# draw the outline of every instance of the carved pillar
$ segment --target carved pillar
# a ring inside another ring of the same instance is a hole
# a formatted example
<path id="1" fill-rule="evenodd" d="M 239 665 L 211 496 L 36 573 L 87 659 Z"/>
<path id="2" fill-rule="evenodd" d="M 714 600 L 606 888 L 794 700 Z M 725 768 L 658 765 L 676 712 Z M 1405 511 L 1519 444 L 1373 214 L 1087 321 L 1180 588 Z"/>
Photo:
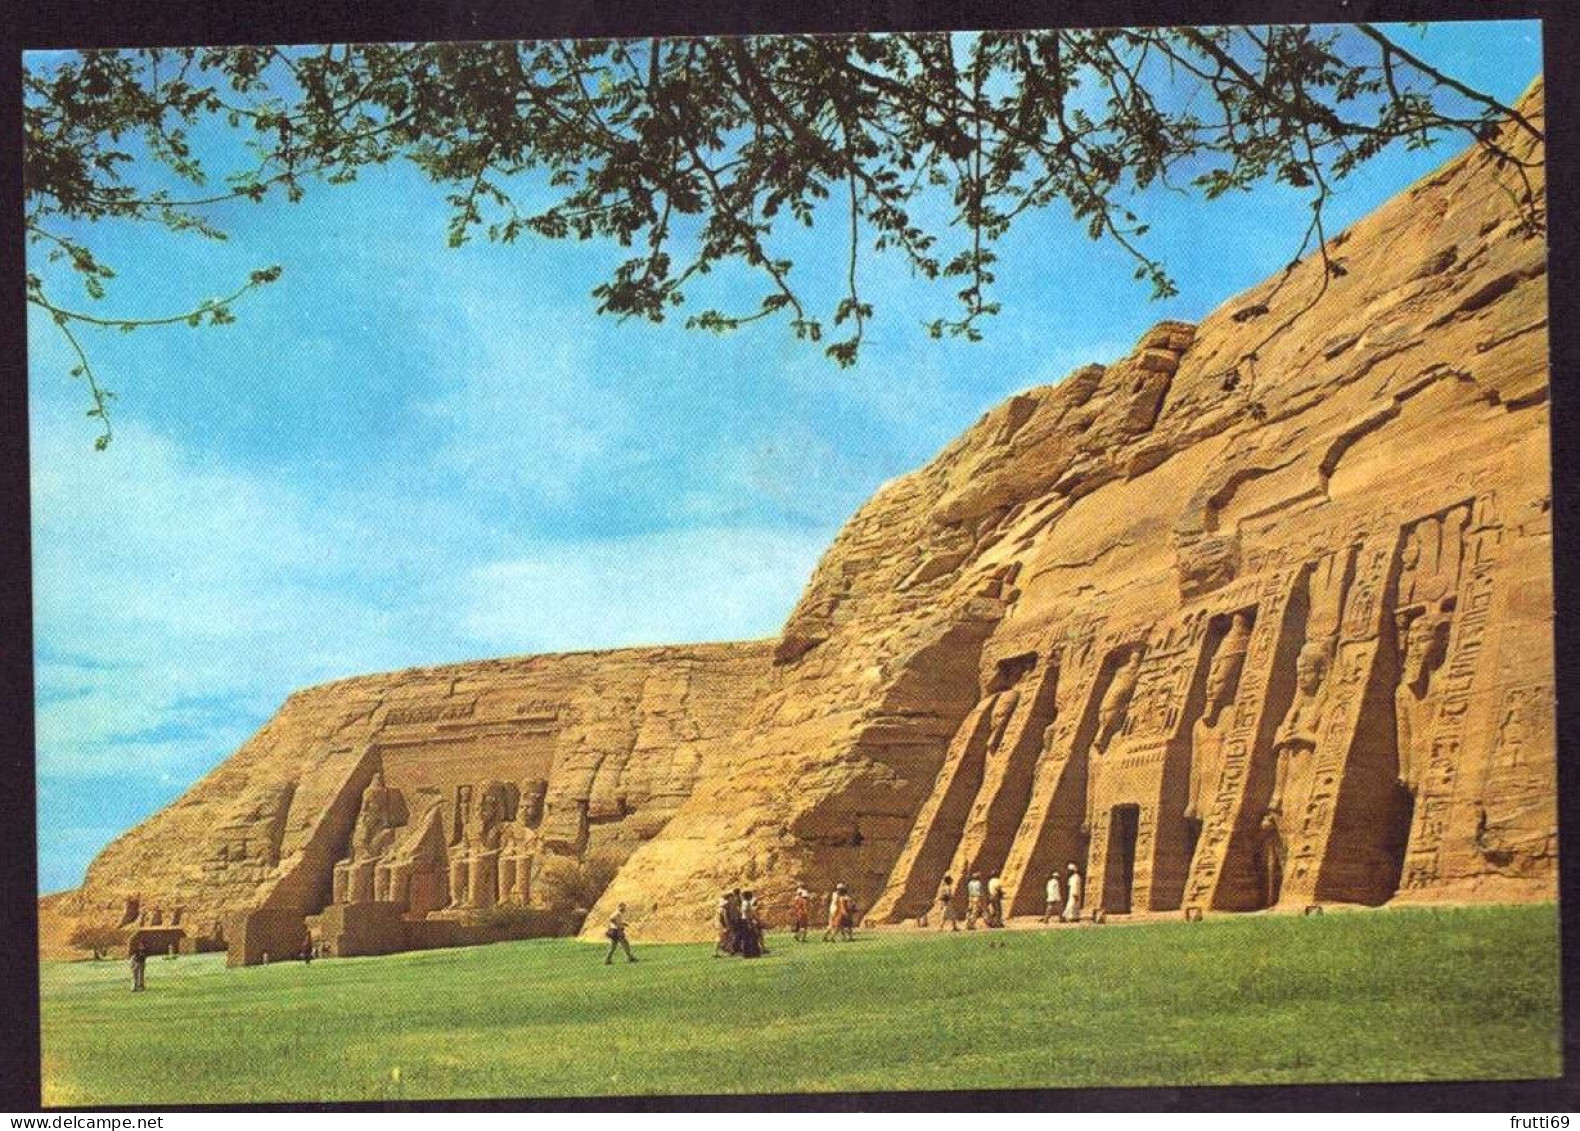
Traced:
<path id="1" fill-rule="evenodd" d="M 1402 892 L 1413 893 L 1428 890 L 1442 881 L 1445 836 L 1459 787 L 1460 767 L 1470 706 L 1478 681 L 1489 681 L 1495 673 L 1478 675 L 1492 617 L 1502 554 L 1502 527 L 1496 517 L 1492 496 L 1478 497 L 1464 532 L 1461 582 L 1458 591 L 1454 620 L 1449 637 L 1425 763 L 1419 772 L 1413 817 L 1400 885 Z"/>
<path id="2" fill-rule="evenodd" d="M 1385 700 L 1373 688 L 1380 676 L 1378 657 L 1387 612 L 1384 599 L 1400 544 L 1399 531 L 1394 527 L 1366 540 L 1357 550 L 1352 581 L 1346 589 L 1329 678 L 1325 681 L 1323 713 L 1316 722 L 1309 771 L 1300 791 L 1284 807 L 1282 824 L 1284 867 L 1279 902 L 1296 907 L 1320 898 L 1367 901 L 1380 873 L 1387 870 L 1380 847 L 1387 834 L 1381 829 L 1389 785 L 1386 762 L 1386 716 L 1377 710 Z M 1334 830 L 1357 804 L 1374 807 L 1377 817 L 1359 822 L 1354 834 L 1336 839 Z"/>
<path id="3" fill-rule="evenodd" d="M 1242 891 L 1239 883 L 1225 884 L 1226 867 L 1235 852 L 1245 853 L 1248 872 L 1254 873 L 1254 865 L 1249 864 L 1262 815 L 1261 806 L 1248 813 L 1247 788 L 1252 776 L 1254 747 L 1265 716 L 1272 665 L 1286 634 L 1286 614 L 1295 586 L 1303 580 L 1300 572 L 1284 569 L 1268 573 L 1256 592 L 1256 612 L 1237 693 L 1225 728 L 1221 758 L 1222 770 L 1209 811 L 1204 815 L 1202 836 L 1198 842 L 1184 896 L 1186 907 L 1240 909 L 1259 903 L 1256 891 Z"/>
<path id="4" fill-rule="evenodd" d="M 891 872 L 884 892 L 874 903 L 869 916 L 880 922 L 892 922 L 921 913 L 930 906 L 938 883 L 958 841 L 959 828 L 980 776 L 988 739 L 991 712 L 997 697 L 992 695 L 976 704 L 955 733 L 931 792 L 921 808 Z"/>
<path id="5" fill-rule="evenodd" d="M 1100 618 L 1077 627 L 1064 647 L 1056 717 L 1042 734 L 1042 750 L 1034 769 L 1029 799 L 1000 874 L 1010 894 L 1012 913 L 1026 913 L 1041 909 L 1042 890 L 1050 874 L 1058 874 L 1062 885 L 1067 863 L 1085 863 L 1081 828 L 1086 798 L 1089 751 L 1096 730 L 1099 707 L 1113 669 L 1103 661 L 1112 654 L 1118 642 L 1110 637 L 1099 641 L 1097 634 L 1102 622 Z"/>

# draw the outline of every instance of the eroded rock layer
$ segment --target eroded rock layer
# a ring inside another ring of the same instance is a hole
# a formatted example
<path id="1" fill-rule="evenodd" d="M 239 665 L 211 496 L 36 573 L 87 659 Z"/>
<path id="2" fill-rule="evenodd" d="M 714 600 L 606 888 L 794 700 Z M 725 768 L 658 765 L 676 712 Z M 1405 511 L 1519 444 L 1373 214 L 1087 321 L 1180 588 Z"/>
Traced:
<path id="1" fill-rule="evenodd" d="M 303 914 L 343 903 L 430 917 L 527 902 L 543 858 L 606 851 L 624 863 L 586 928 L 625 900 L 639 938 L 705 938 L 720 889 L 753 885 L 771 917 L 800 882 L 824 893 L 843 880 L 871 919 L 894 922 L 926 911 L 945 876 L 1001 875 L 1014 913 L 1041 910 L 1045 880 L 1073 863 L 1087 876 L 1087 905 L 1113 914 L 1432 899 L 1552 898 L 1556 890 L 1555 738 L 1543 179 L 1532 138 L 1511 125 L 1501 141 L 1528 169 L 1469 151 L 1302 262 L 1193 325 L 1161 323 L 1124 359 L 1015 396 L 986 415 L 927 466 L 882 488 L 839 533 L 776 642 L 519 659 L 344 681 L 300 693 L 246 746 L 175 805 L 106 849 L 79 892 L 51 901 L 51 914 L 213 915 L 243 907 Z M 1539 84 L 1522 109 L 1541 122 Z"/>

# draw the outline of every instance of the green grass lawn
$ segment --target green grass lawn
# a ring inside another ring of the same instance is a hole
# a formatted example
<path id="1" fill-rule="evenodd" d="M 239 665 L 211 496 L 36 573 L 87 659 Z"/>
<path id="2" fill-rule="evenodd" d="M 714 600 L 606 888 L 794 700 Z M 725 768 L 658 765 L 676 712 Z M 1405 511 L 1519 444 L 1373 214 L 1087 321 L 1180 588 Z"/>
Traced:
<path id="1" fill-rule="evenodd" d="M 75 1105 L 617 1094 L 1380 1081 L 1551 1077 L 1561 1072 L 1557 908 L 1543 905 L 1243 917 L 1039 931 L 869 934 L 850 944 L 796 944 L 777 934 L 763 960 L 712 959 L 708 945 L 635 945 L 639 963 L 603 966 L 601 948 L 564 939 L 227 970 L 220 955 L 149 961 L 147 993 L 133 995 L 125 962 L 46 963 L 41 973 L 45 1103 Z"/>

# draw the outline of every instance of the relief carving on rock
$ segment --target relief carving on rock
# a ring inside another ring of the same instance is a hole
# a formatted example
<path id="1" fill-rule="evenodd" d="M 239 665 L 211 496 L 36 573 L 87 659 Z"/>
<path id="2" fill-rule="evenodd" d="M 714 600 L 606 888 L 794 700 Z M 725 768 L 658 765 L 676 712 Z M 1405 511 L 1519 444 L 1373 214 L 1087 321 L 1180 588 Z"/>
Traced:
<path id="1" fill-rule="evenodd" d="M 1462 525 L 1461 576 L 1444 664 L 1431 689 L 1438 702 L 1430 715 L 1430 733 L 1424 744 L 1412 739 L 1415 759 L 1425 750 L 1424 763 L 1417 772 L 1416 800 L 1400 886 L 1407 891 L 1431 887 L 1443 877 L 1442 847 L 1457 792 L 1471 700 L 1491 624 L 1502 545 L 1502 527 L 1497 516 L 1495 498 L 1489 493 L 1476 498 L 1466 524 Z"/>
<path id="2" fill-rule="evenodd" d="M 348 856 L 335 864 L 332 876 L 333 901 L 337 903 L 360 903 L 374 900 L 377 865 L 394 842 L 397 828 L 406 820 L 404 806 L 400 793 L 387 787 L 381 771 L 375 771 L 372 779 L 363 792 L 350 843 Z"/>
<path id="3" fill-rule="evenodd" d="M 1287 867 L 1290 839 L 1295 833 L 1294 822 L 1303 814 L 1310 798 L 1323 725 L 1329 705 L 1330 688 L 1345 597 L 1353 576 L 1356 547 L 1323 555 L 1308 570 L 1305 582 L 1308 609 L 1302 642 L 1295 661 L 1293 698 L 1273 736 L 1273 786 L 1260 824 L 1257 849 L 1264 906 L 1277 904 Z"/>
<path id="4" fill-rule="evenodd" d="M 1242 609 L 1232 614 L 1229 627 L 1216 647 L 1207 676 L 1203 712 L 1192 726 L 1189 786 L 1184 816 L 1189 820 L 1199 822 L 1205 819 L 1223 771 L 1222 755 L 1227 719 L 1226 711 L 1234 704 L 1250 640 L 1253 612 Z"/>
<path id="5" fill-rule="evenodd" d="M 1436 705 L 1439 672 L 1445 663 L 1456 602 L 1464 531 L 1469 518 L 1469 506 L 1460 506 L 1439 517 L 1429 518 L 1415 524 L 1406 536 L 1402 557 L 1398 604 L 1395 613 L 1396 635 L 1401 653 L 1399 682 L 1394 694 L 1399 782 L 1413 794 L 1418 791 L 1428 758 L 1431 718 Z"/>

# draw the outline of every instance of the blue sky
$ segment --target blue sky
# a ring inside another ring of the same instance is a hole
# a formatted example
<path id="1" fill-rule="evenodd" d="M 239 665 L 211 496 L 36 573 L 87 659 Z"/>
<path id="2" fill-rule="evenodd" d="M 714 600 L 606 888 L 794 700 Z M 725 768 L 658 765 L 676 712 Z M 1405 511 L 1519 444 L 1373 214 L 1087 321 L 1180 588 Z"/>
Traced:
<path id="1" fill-rule="evenodd" d="M 354 185 L 311 189 L 302 204 L 228 207 L 214 216 L 231 237 L 222 244 L 126 225 L 91 230 L 100 257 L 120 270 L 107 305 L 131 315 L 181 311 L 274 262 L 286 268 L 280 281 L 238 304 L 234 326 L 82 334 L 97 368 L 117 393 L 115 442 L 100 454 L 67 348 L 47 319 L 29 312 L 40 890 L 75 886 L 90 858 L 114 836 L 167 804 L 236 748 L 298 687 L 352 674 L 528 652 L 772 636 L 840 525 L 879 484 L 917 466 L 1008 394 L 1125 353 L 1160 318 L 1196 319 L 1286 263 L 1309 216 L 1304 196 L 1271 188 L 1215 202 L 1162 194 L 1143 199 L 1153 225 L 1149 245 L 1179 281 L 1179 297 L 1154 303 L 1119 252 L 1088 240 L 1058 207 L 1029 217 L 1001 244 L 998 293 L 1005 305 L 980 344 L 928 340 L 920 323 L 950 314 L 949 290 L 916 283 L 896 260 L 869 261 L 862 287 L 878 309 L 857 369 L 842 371 L 773 322 L 721 337 L 596 317 L 588 294 L 620 254 L 604 243 L 445 244 L 443 194 L 404 165 L 365 170 Z M 1506 101 L 1517 97 L 1541 67 L 1536 23 L 1441 25 L 1399 33 L 1430 61 Z M 1358 218 L 1448 157 L 1458 142 L 1423 153 L 1394 150 L 1338 186 L 1331 232 Z M 828 223 L 803 242 L 802 255 L 837 254 L 845 230 Z"/>

